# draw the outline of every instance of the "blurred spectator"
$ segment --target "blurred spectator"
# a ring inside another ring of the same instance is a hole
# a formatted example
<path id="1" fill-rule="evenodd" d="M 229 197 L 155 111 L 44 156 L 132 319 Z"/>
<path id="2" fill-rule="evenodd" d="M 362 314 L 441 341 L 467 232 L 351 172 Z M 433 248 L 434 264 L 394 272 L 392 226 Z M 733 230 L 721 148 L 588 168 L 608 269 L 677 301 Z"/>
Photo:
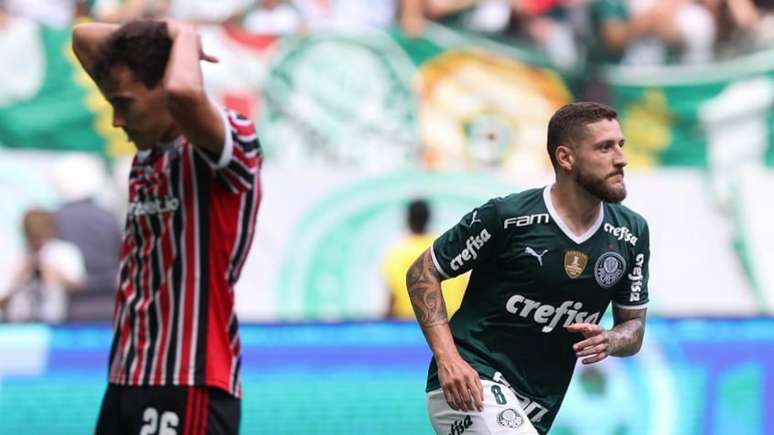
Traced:
<path id="1" fill-rule="evenodd" d="M 703 4 L 710 10 L 718 26 L 717 47 L 717 57 L 721 59 L 733 58 L 737 55 L 771 47 L 774 43 L 774 0 L 703 0 Z"/>
<path id="2" fill-rule="evenodd" d="M 115 23 L 120 23 L 135 19 L 158 19 L 167 16 L 170 10 L 170 0 L 93 0 L 93 15 L 97 21 L 101 21 Z"/>
<path id="3" fill-rule="evenodd" d="M 711 13 L 702 5 L 689 0 L 593 0 L 590 8 L 592 31 L 597 38 L 592 56 L 593 62 L 611 62 L 632 65 L 658 65 L 677 62 L 706 62 L 712 59 L 712 50 L 715 37 L 715 25 Z"/>
<path id="4" fill-rule="evenodd" d="M 402 0 L 399 20 L 404 33 L 413 37 L 419 36 L 424 30 L 427 19 L 433 19 L 445 25 L 477 32 L 493 37 L 504 37 L 514 41 L 520 41 L 535 45 L 544 52 L 552 63 L 559 68 L 569 69 L 578 63 L 578 51 L 576 33 L 571 18 L 585 4 L 585 0 L 479 0 Z"/>
<path id="5" fill-rule="evenodd" d="M 230 24 L 238 24 L 250 33 L 261 34 L 281 35 L 286 34 L 298 34 L 306 32 L 306 24 L 301 11 L 296 7 L 294 3 L 288 0 L 254 0 L 248 7 L 226 21 Z"/>
<path id="6" fill-rule="evenodd" d="M 76 245 L 82 253 L 85 264 L 86 276 L 79 292 L 73 294 L 70 301 L 68 320 L 109 320 L 112 315 L 117 279 L 121 233 L 116 216 L 97 204 L 98 190 L 104 186 L 105 174 L 96 158 L 84 155 L 73 155 L 60 162 L 55 171 L 56 187 L 64 202 L 55 213 L 56 233 L 58 238 Z"/>
<path id="7" fill-rule="evenodd" d="M 59 28 L 68 28 L 71 26 L 75 16 L 75 0 L 4 0 L 4 7 L 9 15 L 26 17 L 32 20 L 50 27 Z"/>
<path id="8" fill-rule="evenodd" d="M 184 20 L 190 22 L 204 24 L 213 24 L 226 22 L 232 17 L 251 6 L 256 0 L 169 0 L 169 15 L 177 19 Z"/>
<path id="9" fill-rule="evenodd" d="M 39 321 L 51 323 L 63 322 L 66 318 L 68 293 L 78 291 L 85 277 L 85 269 L 82 255 L 75 245 L 55 238 L 55 224 L 52 214 L 42 209 L 32 209 L 25 213 L 23 220 L 23 226 L 28 248 L 28 254 L 17 268 L 7 292 L 0 300 L 0 307 L 4 313 L 4 319 L 13 322 L 34 322 Z"/>
<path id="10" fill-rule="evenodd" d="M 406 219 L 410 235 L 388 250 L 383 265 L 384 274 L 387 286 L 390 292 L 390 302 L 387 317 L 406 319 L 414 319 L 415 315 L 409 297 L 406 284 L 406 274 L 413 261 L 432 244 L 435 237 L 427 232 L 427 227 L 430 217 L 430 209 L 426 200 L 419 199 L 411 202 L 408 206 Z M 459 308 L 467 283 L 467 274 L 455 278 L 443 281 L 442 287 L 448 315 L 450 316 Z"/>
<path id="11" fill-rule="evenodd" d="M 598 71 L 598 65 L 608 63 L 617 63 L 634 66 L 657 65 L 686 62 L 695 63 L 713 60 L 713 48 L 716 31 L 714 21 L 710 12 L 702 5 L 691 0 L 592 0 L 589 10 L 590 32 L 587 36 L 589 47 L 589 67 L 588 80 L 583 95 L 584 99 L 603 102 L 610 102 L 609 92 Z"/>

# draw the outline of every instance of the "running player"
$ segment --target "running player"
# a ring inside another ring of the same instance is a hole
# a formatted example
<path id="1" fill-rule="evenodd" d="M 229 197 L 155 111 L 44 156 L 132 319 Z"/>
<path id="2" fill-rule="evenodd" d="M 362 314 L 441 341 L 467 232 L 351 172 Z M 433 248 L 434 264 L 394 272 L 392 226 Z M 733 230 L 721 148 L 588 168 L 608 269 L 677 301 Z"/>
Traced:
<path id="1" fill-rule="evenodd" d="M 435 358 L 430 363 L 427 386 L 428 413 L 437 434 L 546 434 L 557 414 L 578 358 L 587 365 L 611 356 L 629 356 L 637 353 L 642 343 L 648 296 L 649 235 L 646 220 L 619 203 L 625 198 L 623 136 L 614 110 L 602 104 L 581 102 L 563 106 L 549 121 L 547 147 L 557 178 L 553 185 L 493 199 L 463 217 L 459 223 L 442 235 L 414 262 L 406 277 L 412 305 Z M 460 308 L 448 322 L 439 281 L 473 270 Z M 609 331 L 597 325 L 611 300 L 613 304 L 614 326 Z"/>
<path id="2" fill-rule="evenodd" d="M 113 108 L 113 125 L 123 129 L 138 149 L 129 175 L 129 201 L 120 257 L 119 281 L 114 316 L 115 334 L 110 353 L 109 382 L 95 431 L 99 434 L 238 434 L 240 417 L 240 345 L 233 290 L 251 243 L 261 194 L 259 174 L 262 156 L 253 123 L 237 113 L 217 107 L 204 93 L 200 60 L 217 61 L 203 52 L 199 36 L 193 27 L 173 21 L 132 21 L 120 27 L 98 23 L 77 25 L 72 38 L 75 54 Z"/>

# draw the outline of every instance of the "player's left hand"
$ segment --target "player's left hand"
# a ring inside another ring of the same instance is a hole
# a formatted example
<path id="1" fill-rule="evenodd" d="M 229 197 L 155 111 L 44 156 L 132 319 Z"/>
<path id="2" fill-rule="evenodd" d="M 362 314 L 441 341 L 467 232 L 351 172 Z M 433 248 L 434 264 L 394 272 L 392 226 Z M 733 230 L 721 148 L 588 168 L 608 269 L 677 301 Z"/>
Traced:
<path id="1" fill-rule="evenodd" d="M 578 358 L 585 357 L 581 362 L 585 365 L 592 364 L 600 361 L 604 359 L 612 353 L 612 341 L 611 332 L 596 324 L 584 323 L 576 323 L 567 327 L 568 331 L 574 333 L 580 333 L 586 338 L 572 346 Z"/>

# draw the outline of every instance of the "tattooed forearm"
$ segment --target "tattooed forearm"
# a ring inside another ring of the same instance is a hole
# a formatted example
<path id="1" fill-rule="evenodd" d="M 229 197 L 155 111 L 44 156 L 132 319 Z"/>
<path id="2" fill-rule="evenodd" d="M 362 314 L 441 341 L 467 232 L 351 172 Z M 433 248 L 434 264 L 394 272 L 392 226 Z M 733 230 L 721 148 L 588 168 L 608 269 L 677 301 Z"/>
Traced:
<path id="1" fill-rule="evenodd" d="M 612 330 L 615 334 L 611 346 L 612 350 L 611 355 L 622 357 L 634 355 L 640 350 L 644 335 L 644 325 L 646 310 L 631 310 L 614 308 L 615 325 Z"/>
<path id="2" fill-rule="evenodd" d="M 440 324 L 447 323 L 446 305 L 441 292 L 440 275 L 433 264 L 430 252 L 426 250 L 412 265 L 407 274 L 407 286 L 411 302 L 418 321 L 423 328 Z"/>

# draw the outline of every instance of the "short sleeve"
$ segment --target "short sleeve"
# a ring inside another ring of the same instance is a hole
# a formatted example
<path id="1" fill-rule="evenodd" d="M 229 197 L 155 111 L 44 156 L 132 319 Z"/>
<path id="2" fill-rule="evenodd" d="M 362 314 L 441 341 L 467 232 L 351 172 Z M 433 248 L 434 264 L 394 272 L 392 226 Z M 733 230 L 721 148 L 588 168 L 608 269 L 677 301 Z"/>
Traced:
<path id="1" fill-rule="evenodd" d="M 472 269 L 477 265 L 488 260 L 491 256 L 500 225 L 499 214 L 494 199 L 490 201 L 472 211 L 464 216 L 460 222 L 436 239 L 433 244 L 431 252 L 435 266 L 443 277 L 448 278 L 460 275 Z"/>
<path id="2" fill-rule="evenodd" d="M 219 156 L 196 147 L 194 149 L 207 162 L 210 167 L 232 192 L 239 192 L 249 190 L 254 186 L 262 161 L 262 151 L 253 122 L 242 115 L 227 109 L 222 110 L 225 129 L 223 150 Z"/>
<path id="3" fill-rule="evenodd" d="M 614 305 L 620 308 L 631 309 L 635 309 L 644 308 L 649 301 L 648 289 L 649 267 L 650 252 L 649 243 L 649 229 L 646 222 L 644 223 L 632 252 L 632 257 L 629 261 L 629 266 L 626 274 L 613 299 Z"/>

